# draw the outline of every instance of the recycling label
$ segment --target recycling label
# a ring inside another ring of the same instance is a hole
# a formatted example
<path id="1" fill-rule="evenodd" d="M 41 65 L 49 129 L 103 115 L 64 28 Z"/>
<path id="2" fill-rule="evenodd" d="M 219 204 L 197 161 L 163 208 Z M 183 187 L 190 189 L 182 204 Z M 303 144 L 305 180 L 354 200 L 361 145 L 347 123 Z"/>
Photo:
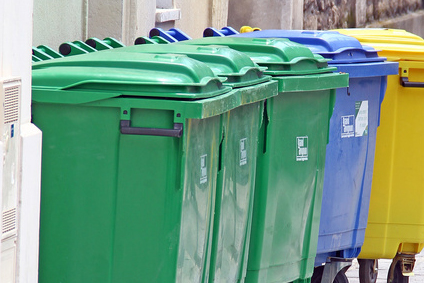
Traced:
<path id="1" fill-rule="evenodd" d="M 299 136 L 301 137 L 296 137 L 297 150 L 296 155 L 296 161 L 307 161 L 308 159 L 308 136 Z"/>
<path id="2" fill-rule="evenodd" d="M 247 163 L 247 150 L 246 146 L 247 144 L 247 138 L 244 138 L 240 140 L 240 166 L 246 165 Z"/>
<path id="3" fill-rule="evenodd" d="M 207 154 L 200 156 L 200 173 L 201 171 L 200 178 L 200 184 L 203 184 L 207 182 L 207 164 L 206 166 L 207 158 Z"/>
<path id="4" fill-rule="evenodd" d="M 368 101 L 366 100 L 364 101 L 356 101 L 355 106 L 355 137 L 367 136 L 368 134 Z"/>
<path id="5" fill-rule="evenodd" d="M 354 125 L 355 119 L 354 115 L 350 115 L 346 116 L 342 116 L 341 119 L 341 138 L 345 138 L 354 137 L 355 135 Z"/>

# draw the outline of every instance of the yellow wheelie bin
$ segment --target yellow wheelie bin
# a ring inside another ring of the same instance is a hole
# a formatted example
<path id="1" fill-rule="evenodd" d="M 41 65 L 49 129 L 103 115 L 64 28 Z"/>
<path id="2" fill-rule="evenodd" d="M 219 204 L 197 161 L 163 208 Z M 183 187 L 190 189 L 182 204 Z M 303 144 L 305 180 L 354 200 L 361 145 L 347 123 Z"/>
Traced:
<path id="1" fill-rule="evenodd" d="M 365 240 L 359 257 L 361 282 L 373 282 L 376 278 L 376 272 L 377 258 L 393 259 L 389 272 L 387 282 L 408 282 L 408 276 L 412 274 L 416 255 L 424 248 L 424 151 L 421 146 L 424 142 L 424 39 L 418 36 L 403 30 L 389 29 L 340 29 L 339 32 L 356 38 L 364 45 L 368 45 L 380 51 L 379 55 L 391 61 L 399 62 L 399 74 L 395 76 L 389 76 L 386 94 L 381 109 L 380 126 L 377 131 L 377 135 L 374 170 L 368 221 L 365 236 Z"/>

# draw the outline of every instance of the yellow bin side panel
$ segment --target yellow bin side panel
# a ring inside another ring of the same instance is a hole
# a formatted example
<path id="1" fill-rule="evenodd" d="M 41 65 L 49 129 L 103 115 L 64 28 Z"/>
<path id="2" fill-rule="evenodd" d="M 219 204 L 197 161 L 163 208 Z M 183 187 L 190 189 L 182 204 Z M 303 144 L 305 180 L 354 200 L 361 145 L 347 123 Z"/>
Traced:
<path id="1" fill-rule="evenodd" d="M 401 86 L 399 76 L 389 76 L 386 94 L 382 104 L 380 124 L 377 133 L 377 140 L 371 197 L 370 202 L 369 215 L 364 244 L 359 258 L 393 258 L 398 251 L 409 253 L 419 253 L 423 247 L 424 241 L 424 88 L 405 88 Z M 411 73 L 415 81 L 424 82 L 424 62 L 413 62 L 414 69 L 419 71 Z M 407 62 L 400 62 L 400 71 L 409 67 Z"/>

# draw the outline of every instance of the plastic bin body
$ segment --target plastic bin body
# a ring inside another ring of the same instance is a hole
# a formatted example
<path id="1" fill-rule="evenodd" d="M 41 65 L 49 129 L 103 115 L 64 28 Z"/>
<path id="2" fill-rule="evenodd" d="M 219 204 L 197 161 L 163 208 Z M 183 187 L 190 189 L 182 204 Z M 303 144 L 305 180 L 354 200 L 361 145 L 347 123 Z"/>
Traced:
<path id="1" fill-rule="evenodd" d="M 189 120 L 186 130 L 191 132 L 185 139 L 186 145 L 182 148 L 178 138 L 160 137 L 120 136 L 119 129 L 120 105 L 105 108 L 85 106 L 40 105 L 36 103 L 33 108 L 34 121 L 44 134 L 43 159 L 43 183 L 40 235 L 40 282 L 115 282 L 145 280 L 152 282 L 203 282 L 202 271 L 207 264 L 205 255 L 211 247 L 210 237 L 216 180 L 218 154 L 214 149 L 219 147 L 220 135 L 220 116 L 199 120 Z M 137 110 L 132 112 L 132 124 L 145 125 L 146 113 L 154 116 L 150 118 L 171 119 L 173 112 L 152 113 L 147 110 Z M 75 148 L 82 141 L 91 145 L 79 150 Z M 181 165 L 182 151 L 186 152 L 186 165 Z M 180 170 L 188 170 L 188 176 L 178 176 Z M 79 129 L 80 133 L 68 136 L 71 129 Z M 210 176 L 208 181 L 200 184 L 202 176 Z M 154 126 L 161 126 L 168 123 L 154 123 Z M 187 261 L 181 262 L 183 256 L 187 257 Z M 180 182 L 184 184 L 183 188 L 178 186 Z M 192 145 L 200 142 L 202 146 Z"/>
<path id="2" fill-rule="evenodd" d="M 263 105 L 251 104 L 231 111 L 223 117 L 223 131 L 226 139 L 222 144 L 220 153 L 222 158 L 220 170 L 218 174 L 218 182 L 216 198 L 215 220 L 209 282 L 243 282 L 246 276 L 248 252 L 252 218 L 256 171 L 256 159 L 259 128 L 258 118 L 263 114 Z"/>
<path id="3" fill-rule="evenodd" d="M 259 128 L 261 104 L 256 102 L 276 94 L 276 82 L 270 82 L 240 91 L 232 91 L 204 64 L 184 56 L 102 52 L 49 61 L 33 66 L 33 122 L 44 132 L 39 282 L 207 282 L 210 267 L 217 182 L 220 169 L 220 148 L 226 143 L 252 132 L 247 148 L 254 144 L 255 130 Z M 222 123 L 233 112 L 248 111 L 251 115 L 244 121 L 238 120 Z M 223 138 L 223 127 L 242 128 L 233 134 L 231 139 Z M 181 136 L 159 136 L 165 132 L 160 129 L 170 129 L 173 134 L 181 127 Z M 249 107 L 245 110 L 237 109 L 243 102 Z M 136 134 L 147 128 L 149 135 Z M 257 96 L 247 95 L 260 88 Z M 121 125 L 123 121 L 130 123 L 130 128 Z M 255 155 L 255 147 L 250 149 Z"/>
<path id="4" fill-rule="evenodd" d="M 222 119 L 223 140 L 219 149 L 221 161 L 219 167 L 216 195 L 216 200 L 214 224 L 212 243 L 211 266 L 209 280 L 213 282 L 236 282 L 243 281 L 246 273 L 255 184 L 257 148 L 259 129 L 262 122 L 263 112 L 263 102 L 247 104 L 248 101 L 246 97 L 239 107 L 223 114 Z M 165 53 L 181 54 L 200 61 L 209 66 L 216 75 L 227 78 L 223 83 L 234 88 L 234 90 L 248 95 L 252 101 L 258 100 L 264 90 L 261 83 L 269 81 L 271 77 L 263 74 L 263 68 L 254 63 L 248 56 L 227 47 L 212 47 L 189 45 L 171 45 L 166 44 L 158 46 L 150 45 L 139 45 L 126 48 L 125 52 L 167 54 Z"/>
<path id="5" fill-rule="evenodd" d="M 385 62 L 385 58 L 378 57 L 377 51 L 363 46 L 354 38 L 332 31 L 265 30 L 237 35 L 241 37 L 276 38 L 286 38 L 305 45 L 313 52 L 330 59 L 329 65 L 337 67 L 337 71 L 349 73 L 349 88 L 338 89 L 336 93 L 336 100 L 333 115 L 330 121 L 330 135 L 329 142 L 327 147 L 321 216 L 317 255 L 315 265 L 320 266 L 327 261 L 328 256 L 334 257 L 351 258 L 357 257 L 363 244 L 367 222 L 373 172 L 376 138 L 380 115 L 380 108 L 386 89 L 387 75 L 398 74 L 398 65 L 393 62 Z"/>
<path id="6" fill-rule="evenodd" d="M 380 111 L 380 106 L 386 87 L 386 77 L 357 78 L 349 78 L 349 89 L 338 90 L 336 94 L 335 110 L 330 123 L 330 137 L 327 149 L 323 196 L 317 254 L 315 261 L 315 266 L 320 266 L 327 261 L 328 257 L 356 258 L 363 244 L 367 221 L 372 179 L 376 136 Z"/>
<path id="7" fill-rule="evenodd" d="M 315 258 L 317 238 L 325 159 L 325 147 L 328 136 L 328 120 L 331 115 L 331 91 L 311 91 L 300 94 L 295 92 L 282 93 L 277 97 L 267 101 L 268 124 L 263 130 L 266 139 L 258 158 L 258 171 L 257 180 L 258 184 L 256 188 L 253 223 L 246 282 L 290 282 L 294 280 L 311 278 Z"/>
<path id="8" fill-rule="evenodd" d="M 185 41 L 179 44 L 208 44 L 225 45 L 248 54 L 257 64 L 270 68 L 264 72 L 273 76 L 279 83 L 279 95 L 267 100 L 265 121 L 262 130 L 263 139 L 259 139 L 258 164 L 253 219 L 246 282 L 275 282 L 308 281 L 312 275 L 316 253 L 321 206 L 326 146 L 328 139 L 329 120 L 333 111 L 335 88 L 347 87 L 347 75 L 331 73 L 335 69 L 328 68 L 327 63 L 321 56 L 312 54 L 310 50 L 298 44 L 282 39 L 262 39 L 222 37 L 210 37 L 197 40 Z"/>
<path id="9" fill-rule="evenodd" d="M 424 193 L 422 189 L 423 178 L 422 171 L 423 152 L 416 149 L 421 146 L 424 133 L 421 126 L 421 122 L 423 118 L 420 106 L 424 103 L 422 95 L 424 83 L 424 39 L 401 30 L 379 29 L 362 30 L 356 29 L 339 31 L 357 38 L 362 44 L 371 46 L 379 50 L 380 56 L 385 56 L 389 60 L 399 62 L 399 75 L 389 77 L 386 95 L 381 110 L 381 122 L 378 130 L 373 181 L 367 230 L 365 234 L 365 241 L 359 257 L 367 259 L 394 258 L 397 253 L 416 254 L 420 252 L 424 245 L 424 210 L 423 205 Z M 409 82 L 417 83 L 416 86 L 402 85 L 406 77 Z"/>

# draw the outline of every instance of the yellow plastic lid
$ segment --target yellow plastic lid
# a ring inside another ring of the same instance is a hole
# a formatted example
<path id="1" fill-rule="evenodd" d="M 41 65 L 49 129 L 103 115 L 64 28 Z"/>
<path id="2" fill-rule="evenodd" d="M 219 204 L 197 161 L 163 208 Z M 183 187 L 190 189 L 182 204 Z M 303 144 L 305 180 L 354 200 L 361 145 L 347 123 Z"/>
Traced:
<path id="1" fill-rule="evenodd" d="M 375 29 L 337 29 L 337 31 L 343 34 L 351 36 L 359 40 L 364 45 L 368 45 L 378 50 L 381 50 L 378 55 L 385 57 L 392 61 L 424 61 L 424 39 L 419 36 L 401 29 L 373 28 Z"/>

